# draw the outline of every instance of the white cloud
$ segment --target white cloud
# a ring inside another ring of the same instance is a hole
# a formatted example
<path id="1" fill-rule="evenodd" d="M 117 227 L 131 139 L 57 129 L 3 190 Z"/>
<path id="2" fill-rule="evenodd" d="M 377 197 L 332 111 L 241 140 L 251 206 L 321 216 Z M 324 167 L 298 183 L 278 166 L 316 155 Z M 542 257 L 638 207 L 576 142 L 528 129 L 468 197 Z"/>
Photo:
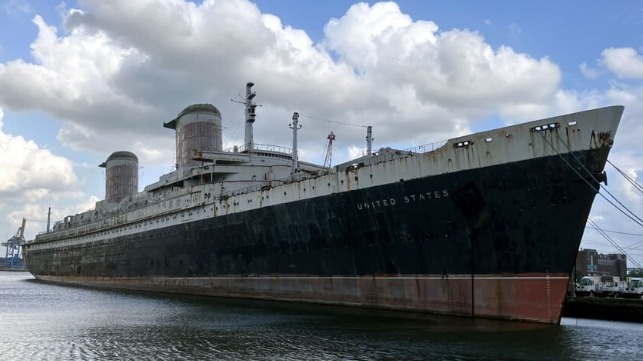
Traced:
<path id="1" fill-rule="evenodd" d="M 245 0 L 206 2 L 199 5 L 179 0 L 111 1 L 84 0 L 79 3 L 82 8 L 69 10 L 65 19 L 66 31 L 61 34 L 37 16 L 33 19 L 40 33 L 32 45 L 33 64 L 18 60 L 6 63 L 0 73 L 0 102 L 12 110 L 38 109 L 64 121 L 57 138 L 74 149 L 110 154 L 113 150 L 131 150 L 138 154 L 143 164 L 171 157 L 172 133 L 159 127 L 190 103 L 213 102 L 222 111 L 227 128 L 236 128 L 242 109 L 228 101 L 249 80 L 255 81 L 262 105 L 255 134 L 266 142 L 280 143 L 288 139 L 286 125 L 292 111 L 353 124 L 372 125 L 381 142 L 427 143 L 467 130 L 472 119 L 482 118 L 499 109 L 500 114 L 523 119 L 534 107 L 544 114 L 555 97 L 560 77 L 559 68 L 547 59 L 535 59 L 506 47 L 494 50 L 475 32 L 456 30 L 438 32 L 438 25 L 429 21 L 414 21 L 393 3 L 354 4 L 342 18 L 330 20 L 325 29 L 326 39 L 320 44 L 314 44 L 305 32 L 282 24 L 278 17 L 261 14 L 255 5 Z M 363 146 L 363 133 L 356 128 L 338 129 L 338 157 L 347 157 L 349 146 Z M 312 121 L 301 135 L 302 147 L 315 148 L 328 132 L 328 124 Z M 284 127 L 274 127 L 275 122 L 284 123 Z"/>
<path id="2" fill-rule="evenodd" d="M 510 37 L 515 38 L 519 38 L 522 32 L 522 30 L 520 26 L 517 24 L 513 23 L 509 25 L 508 25 L 507 29 Z"/>
<path id="3" fill-rule="evenodd" d="M 402 60 L 407 58 L 420 46 L 434 44 L 436 40 L 435 33 L 438 29 L 437 25 L 432 22 L 421 21 L 414 23 L 408 15 L 401 13 L 397 3 L 377 3 L 371 7 L 365 3 L 354 4 L 341 19 L 331 19 L 325 28 L 327 48 L 337 54 L 360 74 L 373 69 L 387 65 L 389 60 Z"/>
<path id="4" fill-rule="evenodd" d="M 620 78 L 627 79 L 634 79 L 643 80 L 643 56 L 639 55 L 633 48 L 610 48 L 604 50 L 602 53 L 602 64 L 609 70 L 615 74 Z"/>
<path id="5" fill-rule="evenodd" d="M 76 185 L 76 181 L 70 162 L 64 158 L 53 155 L 49 150 L 39 148 L 33 141 L 29 141 L 19 136 L 14 136 L 4 133 L 0 127 L 0 168 L 3 174 L 0 180 L 0 192 L 7 195 L 28 190 L 39 190 L 44 188 L 54 191 L 67 189 Z M 4 115 L 0 108 L 0 118 Z"/>
<path id="6" fill-rule="evenodd" d="M 589 66 L 586 62 L 583 62 L 579 67 L 580 70 L 583 75 L 587 78 L 591 79 L 595 79 L 599 77 L 600 73 L 600 72 L 597 68 L 593 68 Z"/>
<path id="7" fill-rule="evenodd" d="M 584 107 L 593 107 L 608 104 L 619 104 L 625 106 L 625 111 L 617 132 L 615 136 L 615 143 L 609 157 L 610 162 L 641 184 L 640 176 L 643 172 L 643 150 L 640 146 L 640 140 L 643 133 L 643 123 L 639 121 L 643 115 L 643 84 L 635 82 L 627 86 L 619 83 L 613 83 L 612 87 L 603 93 L 596 92 L 579 95 Z M 600 195 L 596 199 L 592 209 L 592 217 L 602 229 L 636 233 L 640 234 L 641 226 L 616 209 L 616 208 Z M 640 217 L 643 213 L 643 195 L 614 168 L 608 164 L 605 169 L 608 176 L 608 184 L 605 188 L 613 195 L 626 207 Z M 598 248 L 604 252 L 620 252 L 597 232 L 586 232 L 584 240 L 589 248 Z M 635 237 L 612 233 L 610 235 L 618 245 L 624 248 L 639 241 L 641 237 Z M 637 258 L 639 263 L 643 263 L 643 255 L 640 251 L 630 250 L 630 254 Z M 605 191 L 601 192 L 614 203 L 618 205 Z M 627 263 L 630 268 L 634 265 Z"/>
<path id="8" fill-rule="evenodd" d="M 625 150 L 611 153 L 610 160 L 619 170 L 608 164 L 606 170 L 608 177 L 608 185 L 601 191 L 601 195 L 597 196 L 592 211 L 592 218 L 601 229 L 625 232 L 640 233 L 640 227 L 630 217 L 636 218 L 629 211 L 640 218 L 643 213 L 643 195 L 637 188 L 642 183 L 639 176 L 643 170 L 640 160 L 642 155 L 639 151 Z M 640 237 L 619 233 L 610 233 L 611 242 L 599 234 L 598 232 L 586 232 L 586 242 L 599 245 L 605 252 L 622 253 L 611 241 L 615 243 L 618 247 L 625 248 L 630 255 L 637 259 L 639 263 L 643 263 L 643 255 L 640 250 L 630 248 L 629 246 L 640 241 Z M 620 174 L 619 169 L 639 184 L 636 188 L 625 177 Z M 632 263 L 628 261 L 628 267 L 635 267 Z M 624 213 L 629 214 L 628 218 Z M 616 207 L 624 211 L 619 211 Z"/>
<path id="9" fill-rule="evenodd" d="M 367 117 L 375 122 L 375 130 L 398 135 L 397 140 L 425 138 L 425 142 L 438 139 L 429 136 L 445 137 L 466 129 L 472 120 L 488 116 L 492 109 L 505 116 L 525 119 L 534 113 L 526 113 L 524 109 L 540 108 L 538 114 L 545 114 L 555 96 L 560 78 L 559 68 L 547 59 L 534 59 L 525 54 L 520 54 L 507 47 L 492 49 L 477 32 L 454 30 L 439 32 L 437 24 L 427 21 L 415 21 L 401 12 L 395 3 L 378 3 L 370 7 L 362 2 L 351 7 L 344 17 L 330 21 L 326 27 L 325 48 L 353 68 L 357 80 L 368 85 L 368 93 L 384 99 L 372 105 L 376 113 Z M 390 126 L 395 126 L 395 132 L 388 132 Z M 391 118 L 395 118 L 395 125 L 391 124 Z"/>
<path id="10" fill-rule="evenodd" d="M 3 7 L 6 13 L 12 16 L 17 16 L 21 14 L 27 14 L 32 12 L 33 8 L 27 1 L 21 0 L 9 0 L 4 2 Z"/>
<path id="11" fill-rule="evenodd" d="M 77 180 L 71 162 L 65 158 L 52 154 L 49 150 L 40 148 L 37 144 L 20 136 L 15 136 L 4 132 L 2 128 L 4 119 L 2 108 L 0 108 L 0 168 L 2 172 L 0 178 L 0 209 L 3 214 L 0 224 L 4 230 L 18 228 L 22 218 L 28 218 L 30 222 L 42 222 L 46 217 L 46 211 L 42 205 L 48 202 L 58 201 L 67 202 L 79 196 Z M 36 229 L 32 228 L 28 234 L 33 235 Z"/>

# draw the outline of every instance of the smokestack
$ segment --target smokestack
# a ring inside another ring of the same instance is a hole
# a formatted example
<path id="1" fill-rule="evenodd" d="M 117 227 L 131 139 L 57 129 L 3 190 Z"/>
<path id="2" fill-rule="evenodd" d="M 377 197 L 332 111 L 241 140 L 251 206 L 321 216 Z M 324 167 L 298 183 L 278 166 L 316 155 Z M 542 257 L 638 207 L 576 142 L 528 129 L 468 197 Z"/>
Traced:
<path id="1" fill-rule="evenodd" d="M 135 154 L 127 151 L 118 151 L 111 154 L 106 161 L 98 166 L 106 168 L 106 191 L 105 199 L 109 202 L 117 203 L 126 197 L 134 195 L 138 192 L 138 159 Z"/>
<path id="2" fill-rule="evenodd" d="M 192 159 L 194 151 L 222 151 L 222 119 L 220 111 L 214 106 L 210 104 L 193 104 L 181 111 L 175 119 L 163 124 L 164 128 L 174 129 L 176 136 L 176 159 L 177 169 L 200 166 L 199 162 Z"/>

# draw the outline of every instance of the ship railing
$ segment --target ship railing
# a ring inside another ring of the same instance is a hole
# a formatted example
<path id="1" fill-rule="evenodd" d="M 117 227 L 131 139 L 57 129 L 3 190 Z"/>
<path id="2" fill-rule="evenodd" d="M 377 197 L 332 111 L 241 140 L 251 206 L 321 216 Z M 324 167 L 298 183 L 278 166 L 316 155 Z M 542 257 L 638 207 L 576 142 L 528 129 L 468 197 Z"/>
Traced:
<path id="1" fill-rule="evenodd" d="M 449 140 L 442 140 L 444 141 L 439 141 L 422 145 L 417 146 L 412 148 L 406 149 L 404 150 L 413 153 L 424 153 L 433 151 L 440 148 L 445 145 L 448 141 Z"/>
<path id="2" fill-rule="evenodd" d="M 279 153 L 292 154 L 292 149 L 290 148 L 276 145 L 262 144 L 253 144 L 252 151 L 265 151 Z M 225 152 L 229 152 L 242 153 L 247 152 L 246 144 L 241 146 L 237 146 L 224 150 Z"/>
<path id="3" fill-rule="evenodd" d="M 219 198 L 224 200 L 231 196 L 235 196 L 240 195 L 261 191 L 266 191 L 272 188 L 273 183 L 287 184 L 310 178 L 308 174 L 301 173 L 297 174 L 291 175 L 285 178 L 270 180 L 272 181 L 263 181 L 259 184 L 236 189 L 224 192 L 222 192 Z M 330 173 L 327 172 L 323 175 Z"/>
<path id="4" fill-rule="evenodd" d="M 254 185 L 241 188 L 229 191 L 222 192 L 219 198 L 222 199 L 227 199 L 228 197 L 241 195 L 270 189 L 270 181 L 266 181 L 261 184 Z"/>

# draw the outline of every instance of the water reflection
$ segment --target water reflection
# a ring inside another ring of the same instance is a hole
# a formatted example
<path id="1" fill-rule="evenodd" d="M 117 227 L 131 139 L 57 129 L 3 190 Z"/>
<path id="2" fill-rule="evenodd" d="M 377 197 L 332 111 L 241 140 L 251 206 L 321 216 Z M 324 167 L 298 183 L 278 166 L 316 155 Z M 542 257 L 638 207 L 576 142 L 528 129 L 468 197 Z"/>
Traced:
<path id="1" fill-rule="evenodd" d="M 215 298 L 164 296 L 56 286 L 35 281 L 27 274 L 20 275 L 0 273 L 0 297 L 7 306 L 0 313 L 0 359 L 67 360 L 109 359 L 128 360 L 308 360 L 601 360 L 606 359 L 635 360 L 640 349 L 635 346 L 643 334 L 643 328 L 637 324 L 626 326 L 611 322 L 564 319 L 562 326 L 458 318 L 302 304 Z"/>

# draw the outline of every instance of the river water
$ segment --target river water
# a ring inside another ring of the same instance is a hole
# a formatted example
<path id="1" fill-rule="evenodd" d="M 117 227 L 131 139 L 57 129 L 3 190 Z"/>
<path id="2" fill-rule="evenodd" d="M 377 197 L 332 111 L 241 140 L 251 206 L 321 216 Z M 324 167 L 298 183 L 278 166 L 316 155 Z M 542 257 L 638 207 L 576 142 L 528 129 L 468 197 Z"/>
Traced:
<path id="1" fill-rule="evenodd" d="M 406 313 L 365 310 L 350 308 L 261 301 L 156 295 L 60 286 L 38 282 L 27 272 L 0 272 L 0 360 L 575 360 L 643 360 L 643 324 L 564 318 L 560 326 L 421 315 Z"/>

